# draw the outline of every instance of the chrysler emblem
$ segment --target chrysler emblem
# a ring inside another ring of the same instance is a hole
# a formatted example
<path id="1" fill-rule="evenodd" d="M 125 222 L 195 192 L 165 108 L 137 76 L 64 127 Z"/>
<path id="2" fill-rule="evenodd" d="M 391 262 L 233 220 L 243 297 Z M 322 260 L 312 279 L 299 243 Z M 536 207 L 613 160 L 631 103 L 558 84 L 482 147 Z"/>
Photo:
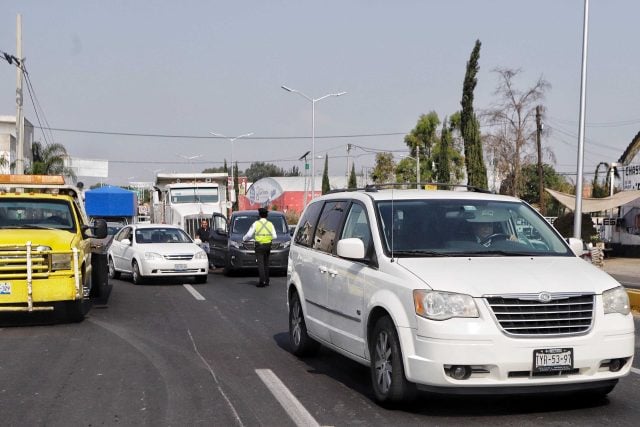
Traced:
<path id="1" fill-rule="evenodd" d="M 543 303 L 547 303 L 551 301 L 551 294 L 547 292 L 542 292 L 538 294 L 538 300 Z"/>

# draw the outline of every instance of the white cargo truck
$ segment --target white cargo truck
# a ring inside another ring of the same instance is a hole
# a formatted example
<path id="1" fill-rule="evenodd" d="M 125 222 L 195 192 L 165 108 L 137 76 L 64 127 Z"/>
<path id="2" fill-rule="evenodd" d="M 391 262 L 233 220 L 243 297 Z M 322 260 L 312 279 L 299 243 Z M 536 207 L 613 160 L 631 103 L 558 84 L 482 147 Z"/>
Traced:
<path id="1" fill-rule="evenodd" d="M 228 173 L 171 173 L 169 174 L 157 174 L 152 197 L 152 205 L 151 220 L 155 223 L 173 224 L 182 227 L 191 237 L 195 237 L 195 233 L 199 226 L 201 219 L 210 219 L 214 213 L 226 213 L 227 207 L 227 191 Z"/>

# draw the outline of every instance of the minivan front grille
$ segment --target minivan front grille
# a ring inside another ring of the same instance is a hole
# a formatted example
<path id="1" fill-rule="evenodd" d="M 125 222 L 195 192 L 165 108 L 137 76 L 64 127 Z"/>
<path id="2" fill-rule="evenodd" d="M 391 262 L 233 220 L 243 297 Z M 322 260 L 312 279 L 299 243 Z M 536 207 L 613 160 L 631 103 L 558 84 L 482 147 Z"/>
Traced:
<path id="1" fill-rule="evenodd" d="M 545 293 L 529 294 L 507 295 L 498 296 L 494 295 L 485 297 L 497 321 L 504 332 L 511 335 L 526 336 L 578 335 L 586 332 L 592 327 L 595 295 L 591 294 L 585 294 L 565 293 L 561 294 Z"/>

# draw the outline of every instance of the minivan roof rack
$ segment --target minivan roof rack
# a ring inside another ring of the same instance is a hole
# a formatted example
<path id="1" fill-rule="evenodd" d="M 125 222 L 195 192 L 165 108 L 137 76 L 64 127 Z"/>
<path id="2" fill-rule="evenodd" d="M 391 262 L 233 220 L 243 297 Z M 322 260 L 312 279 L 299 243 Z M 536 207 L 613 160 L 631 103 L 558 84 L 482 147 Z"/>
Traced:
<path id="1" fill-rule="evenodd" d="M 328 192 L 330 194 L 334 193 L 360 191 L 369 192 L 376 192 L 380 190 L 396 188 L 405 189 L 413 189 L 416 185 L 415 183 L 381 183 L 377 184 L 371 184 L 367 185 L 363 188 L 359 188 L 333 189 Z M 487 193 L 490 194 L 490 191 L 473 186 L 462 184 L 457 184 L 433 182 L 421 182 L 417 184 L 423 188 L 428 185 L 444 189 L 449 189 L 453 187 L 460 188 L 465 188 L 471 192 Z"/>

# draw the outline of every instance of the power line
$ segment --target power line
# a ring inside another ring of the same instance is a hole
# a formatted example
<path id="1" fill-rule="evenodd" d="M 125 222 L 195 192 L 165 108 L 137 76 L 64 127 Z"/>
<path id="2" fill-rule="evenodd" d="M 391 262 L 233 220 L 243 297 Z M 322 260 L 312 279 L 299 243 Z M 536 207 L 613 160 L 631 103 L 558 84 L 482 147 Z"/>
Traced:
<path id="1" fill-rule="evenodd" d="M 109 135 L 139 137 L 156 138 L 169 138 L 192 139 L 224 139 L 226 138 L 213 136 L 191 135 L 169 134 L 146 133 L 107 131 L 60 128 L 44 127 L 51 131 L 77 133 Z M 406 132 L 392 132 L 388 133 L 361 134 L 345 135 L 315 136 L 316 140 L 317 139 L 359 138 L 370 137 L 395 136 L 406 135 Z M 307 139 L 311 139 L 311 136 L 266 136 L 264 137 L 256 136 L 242 138 L 246 140 L 284 140 Z"/>

